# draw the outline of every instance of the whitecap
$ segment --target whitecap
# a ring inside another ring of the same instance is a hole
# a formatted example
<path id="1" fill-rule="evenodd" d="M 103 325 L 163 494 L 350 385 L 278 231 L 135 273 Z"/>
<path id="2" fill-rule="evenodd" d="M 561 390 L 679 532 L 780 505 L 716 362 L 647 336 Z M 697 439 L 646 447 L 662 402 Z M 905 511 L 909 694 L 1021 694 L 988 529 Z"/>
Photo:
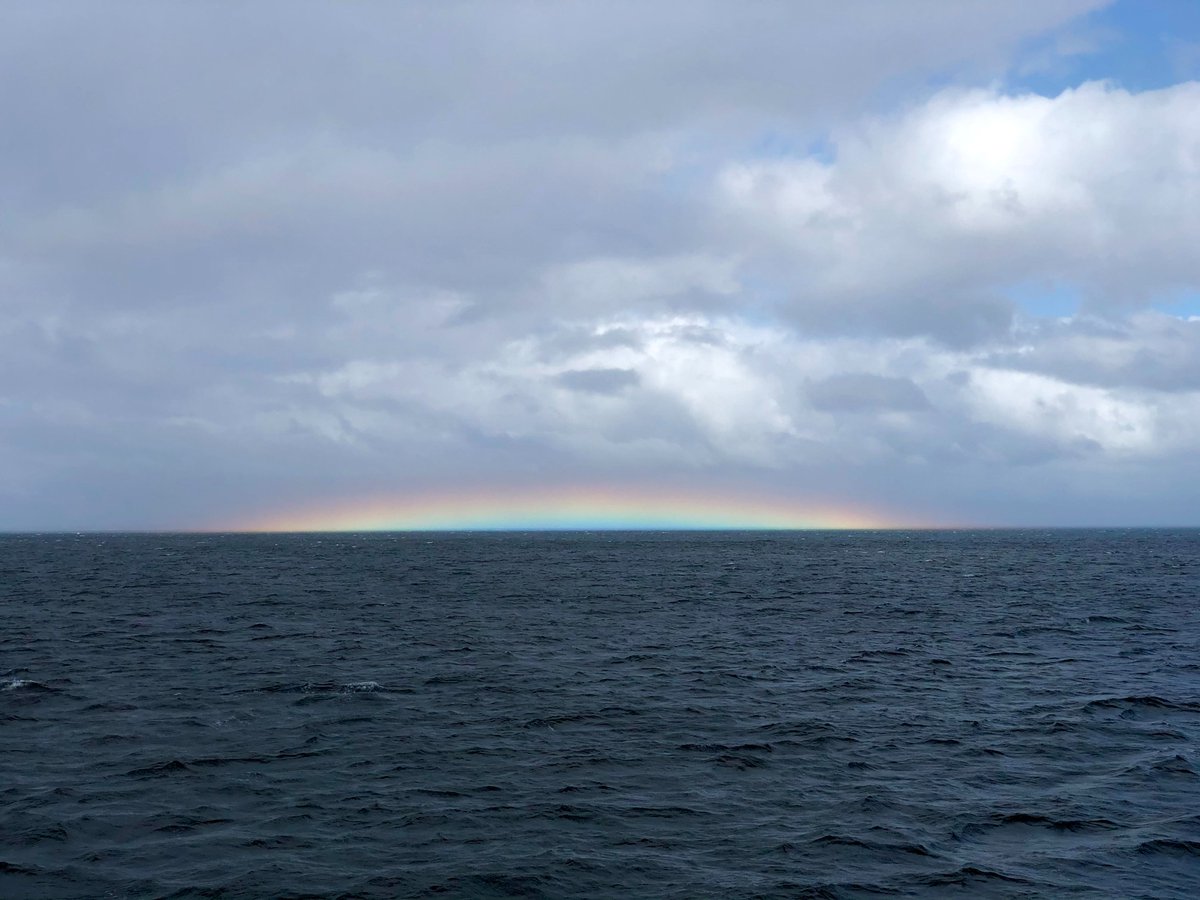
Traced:
<path id="1" fill-rule="evenodd" d="M 345 692 L 373 692 L 381 690 L 382 686 L 377 681 L 364 681 L 362 682 L 354 682 L 343 684 L 341 689 Z"/>

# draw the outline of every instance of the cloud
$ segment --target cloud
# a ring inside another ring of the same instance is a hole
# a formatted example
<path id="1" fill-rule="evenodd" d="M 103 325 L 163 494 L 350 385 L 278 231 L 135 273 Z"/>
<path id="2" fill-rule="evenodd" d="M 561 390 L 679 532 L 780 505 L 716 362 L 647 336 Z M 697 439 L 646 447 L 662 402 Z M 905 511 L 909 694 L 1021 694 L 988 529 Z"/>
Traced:
<path id="1" fill-rule="evenodd" d="M 1006 355 L 991 348 L 950 348 L 928 338 L 803 337 L 783 325 L 752 325 L 735 318 L 693 313 L 687 316 L 637 317 L 574 323 L 575 339 L 564 344 L 555 333 L 514 338 L 485 357 L 449 365 L 442 361 L 353 361 L 316 378 L 311 385 L 340 408 L 392 408 L 413 416 L 435 417 L 451 429 L 497 438 L 518 439 L 568 457 L 631 464 L 669 460 L 700 468 L 747 464 L 777 470 L 798 464 L 895 464 L 907 460 L 932 465 L 979 456 L 1010 464 L 1085 458 L 1154 461 L 1184 450 L 1200 436 L 1200 426 L 1190 424 L 1200 398 L 1197 389 L 1165 391 L 1136 385 L 1088 385 L 1057 374 L 1031 372 L 1019 347 Z"/>
<path id="2" fill-rule="evenodd" d="M 884 376 L 865 373 L 845 373 L 831 376 L 811 385 L 808 390 L 808 396 L 814 408 L 826 411 L 874 412 L 892 410 L 918 410 L 928 408 L 929 402 L 922 390 L 910 379 Z"/>
<path id="3" fill-rule="evenodd" d="M 1200 437 L 1200 324 L 1162 311 L 1199 285 L 1200 85 L 1137 93 L 1090 82 L 1047 97 L 1006 89 L 1006 72 L 1029 67 L 1019 48 L 1032 36 L 1060 57 L 1080 50 L 1059 29 L 1104 4 L 1087 0 L 1010 3 L 763 2 L 733 12 L 727 3 L 493 4 L 453 0 L 434 4 L 252 4 L 226 19 L 198 9 L 140 4 L 16 6 L 0 12 L 0 90 L 10 137 L 0 151 L 0 527 L 140 527 L 232 518 L 243 508 L 473 479 L 497 482 L 690 480 L 837 491 L 849 500 L 920 510 L 944 502 L 947 516 L 988 521 L 1048 520 L 1068 509 L 1099 522 L 1115 502 L 1146 520 L 1182 504 Z M 1080 297 L 1080 311 L 1050 319 L 1035 307 L 1040 290 Z"/>
<path id="4" fill-rule="evenodd" d="M 593 369 L 567 370 L 558 376 L 558 382 L 570 390 L 601 394 L 616 394 L 640 383 L 640 378 L 635 371 L 616 368 L 595 368 Z"/>
<path id="5" fill-rule="evenodd" d="M 799 324 L 829 330 L 874 328 L 897 334 L 932 333 L 956 345 L 989 339 L 1008 331 L 1017 308 L 1010 296 L 1019 284 L 1033 281 L 1077 285 L 1086 309 L 1105 314 L 1139 308 L 1200 282 L 1200 260 L 1190 249 L 1200 238 L 1200 86 L 1190 83 L 1135 95 L 1103 83 L 1089 83 L 1051 98 L 1034 95 L 1009 96 L 994 90 L 949 90 L 900 115 L 869 119 L 836 133 L 834 159 L 771 159 L 730 163 L 719 177 L 717 201 L 741 236 L 740 248 L 788 283 L 784 308 Z"/>
<path id="6" fill-rule="evenodd" d="M 1153 311 L 1147 311 L 1118 319 L 1094 319 L 1086 317 L 1050 320 L 1029 326 L 1013 345 L 996 351 L 992 362 L 1000 367 L 1055 376 L 1072 383 L 1107 388 L 1125 387 L 1172 393 L 1200 391 L 1200 319 L 1175 316 Z"/>

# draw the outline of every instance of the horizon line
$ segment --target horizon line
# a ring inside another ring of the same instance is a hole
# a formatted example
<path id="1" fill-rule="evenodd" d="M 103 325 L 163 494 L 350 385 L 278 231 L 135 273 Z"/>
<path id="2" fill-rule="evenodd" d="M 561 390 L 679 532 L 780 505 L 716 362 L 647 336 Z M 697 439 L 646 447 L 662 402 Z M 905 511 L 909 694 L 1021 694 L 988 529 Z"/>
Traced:
<path id="1" fill-rule="evenodd" d="M 1085 531 L 1120 530 L 1200 530 L 1200 524 L 964 524 L 952 525 L 816 526 L 812 527 L 738 526 L 675 526 L 652 527 L 641 526 L 545 527 L 474 527 L 299 529 L 264 530 L 260 529 L 134 528 L 98 528 L 0 529 L 1 536 L 40 535 L 153 535 L 176 536 L 311 535 L 466 534 L 673 533 L 796 533 L 931 532 L 1061 530 Z"/>

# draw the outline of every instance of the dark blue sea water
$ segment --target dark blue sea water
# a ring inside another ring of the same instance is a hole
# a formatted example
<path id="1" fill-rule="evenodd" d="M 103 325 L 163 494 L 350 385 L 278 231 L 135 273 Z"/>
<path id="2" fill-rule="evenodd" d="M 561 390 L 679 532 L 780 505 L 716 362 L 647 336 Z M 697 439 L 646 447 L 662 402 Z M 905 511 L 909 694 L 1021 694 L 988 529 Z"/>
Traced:
<path id="1" fill-rule="evenodd" d="M 1004 531 L 982 532 L 232 536 L 0 536 L 0 898 L 190 897 L 1197 897 L 1200 884 L 1200 531 Z"/>

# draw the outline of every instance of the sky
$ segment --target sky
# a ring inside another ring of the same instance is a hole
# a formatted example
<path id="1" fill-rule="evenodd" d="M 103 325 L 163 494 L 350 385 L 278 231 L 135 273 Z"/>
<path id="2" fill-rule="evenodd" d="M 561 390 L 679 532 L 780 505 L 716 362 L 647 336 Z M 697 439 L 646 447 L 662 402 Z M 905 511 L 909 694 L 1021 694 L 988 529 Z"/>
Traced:
<path id="1" fill-rule="evenodd" d="M 526 498 L 568 497 L 581 524 L 606 497 L 686 511 L 786 508 L 805 521 L 917 525 L 1200 525 L 1200 5 L 1190 0 L 752 0 L 442 0 L 431 2 L 44 2 L 0 5 L 0 531 L 417 525 L 403 511 L 484 508 L 495 524 Z"/>

